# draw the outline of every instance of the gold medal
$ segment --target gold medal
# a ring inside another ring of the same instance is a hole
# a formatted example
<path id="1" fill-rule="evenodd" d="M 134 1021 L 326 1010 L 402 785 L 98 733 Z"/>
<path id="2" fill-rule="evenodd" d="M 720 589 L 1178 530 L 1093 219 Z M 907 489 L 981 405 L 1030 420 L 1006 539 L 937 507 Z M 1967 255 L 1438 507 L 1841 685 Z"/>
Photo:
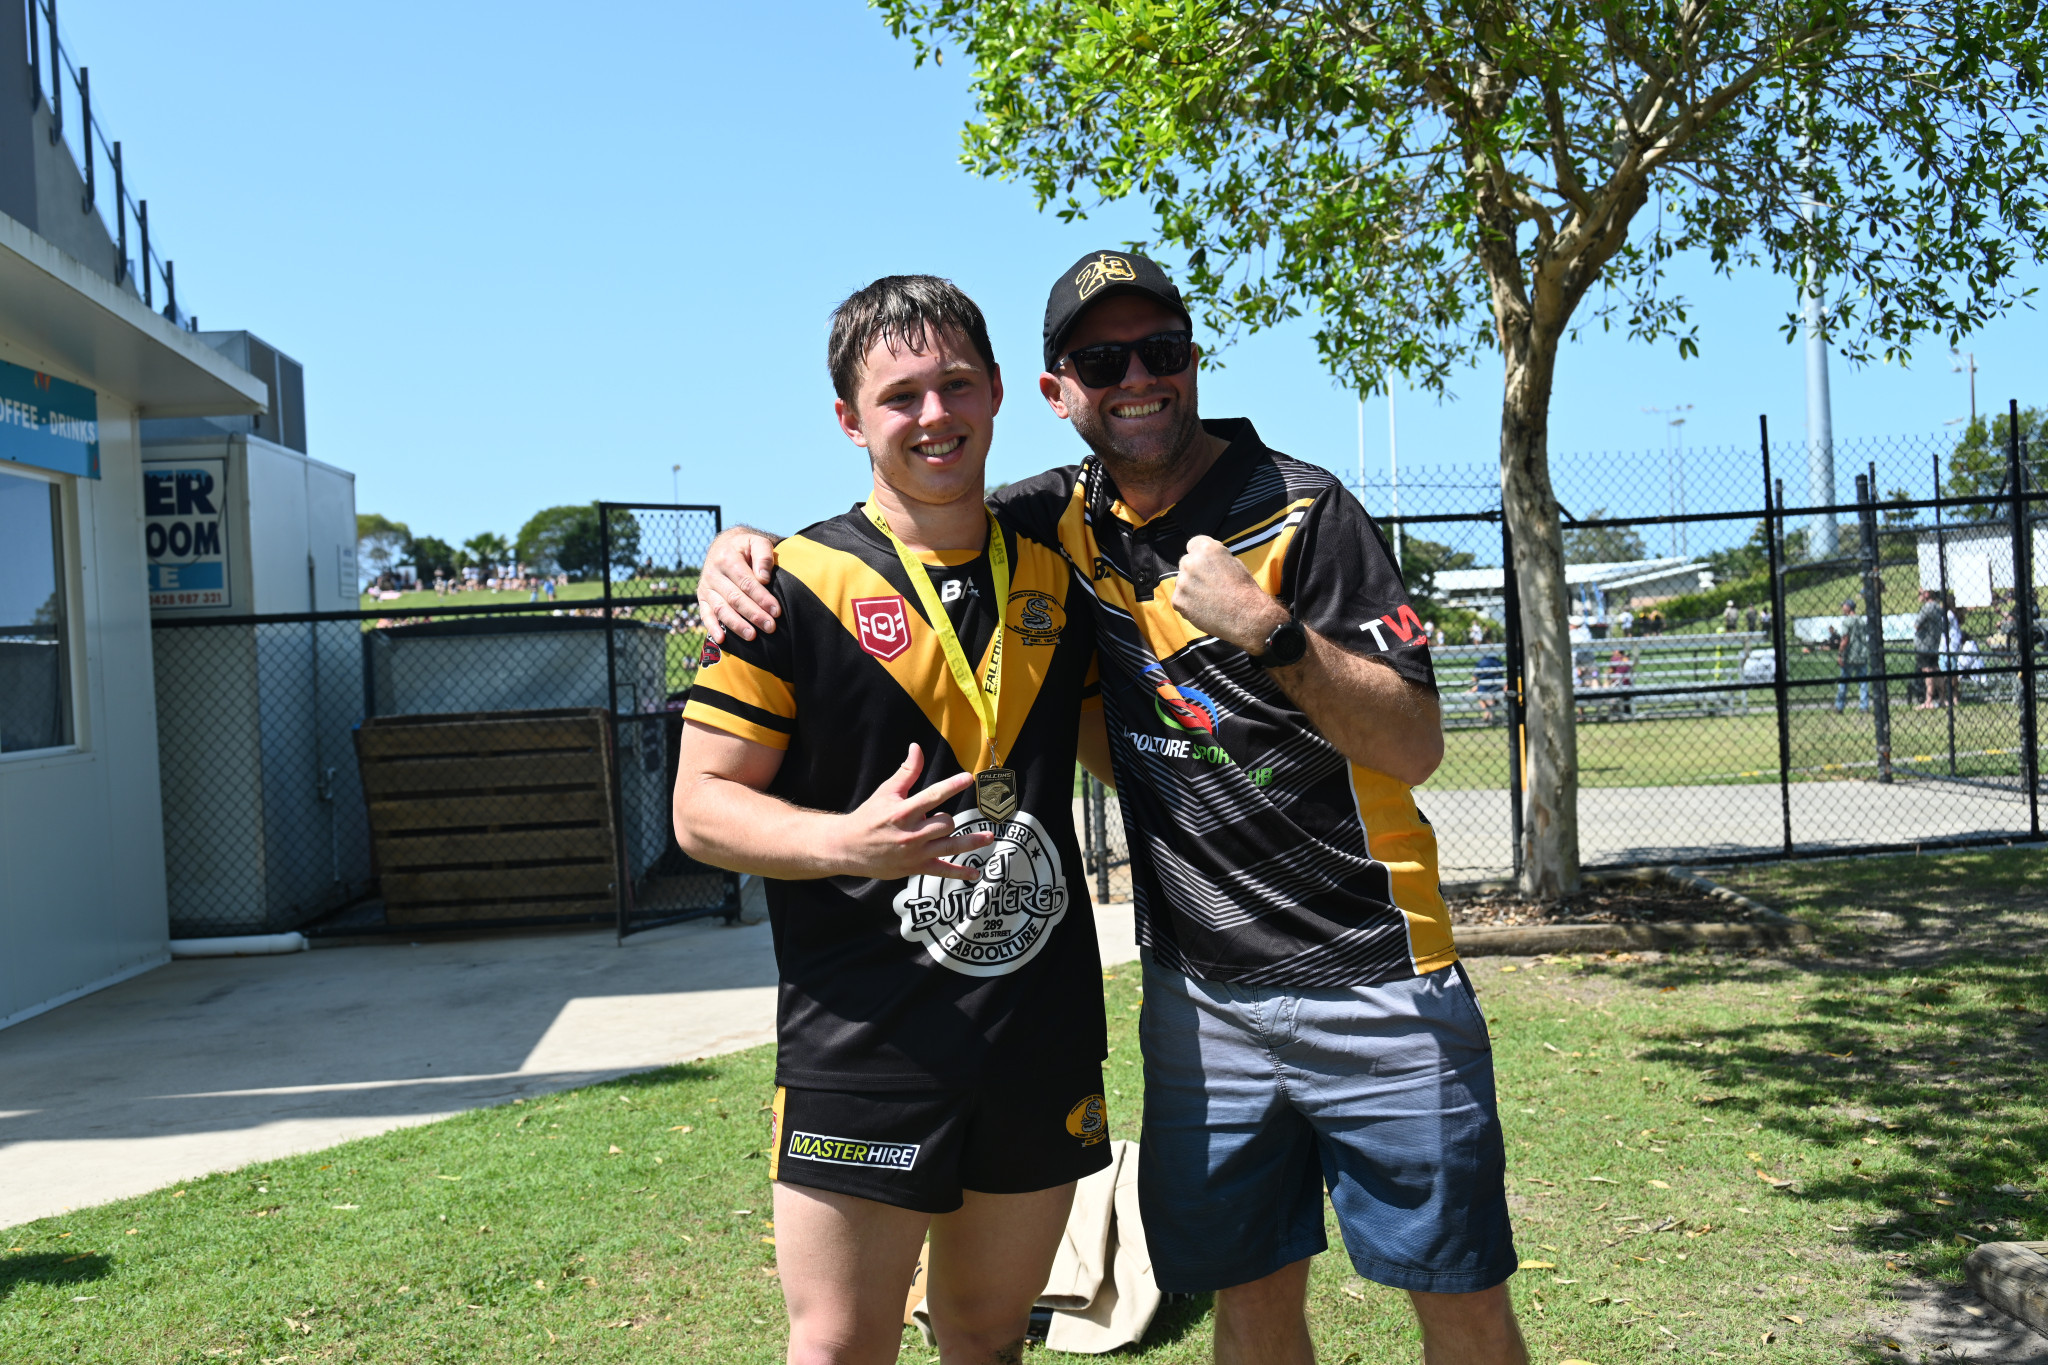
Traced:
<path id="1" fill-rule="evenodd" d="M 1017 814 L 1021 799 L 1021 779 L 1016 770 L 999 764 L 996 739 L 1010 575 L 1007 547 L 993 512 L 989 512 L 989 556 L 995 591 L 995 633 L 985 677 L 977 682 L 958 636 L 926 568 L 892 530 L 872 497 L 862 508 L 870 520 L 891 542 L 937 636 L 951 675 L 976 712 L 983 728 L 984 767 L 976 773 L 976 806 L 986 818 L 999 824 Z"/>
<path id="2" fill-rule="evenodd" d="M 992 766 L 976 774 L 975 789 L 976 804 L 981 813 L 990 820 L 999 824 L 1010 819 L 1018 810 L 1021 793 L 1020 779 L 1015 769 L 1003 766 Z"/>

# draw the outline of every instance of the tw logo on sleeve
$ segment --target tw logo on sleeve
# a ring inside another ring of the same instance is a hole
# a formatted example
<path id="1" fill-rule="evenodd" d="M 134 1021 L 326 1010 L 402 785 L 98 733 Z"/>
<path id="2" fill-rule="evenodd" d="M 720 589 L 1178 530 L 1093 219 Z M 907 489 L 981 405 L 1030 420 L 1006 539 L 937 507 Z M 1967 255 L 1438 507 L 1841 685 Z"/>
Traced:
<path id="1" fill-rule="evenodd" d="M 1427 644 L 1428 638 L 1426 627 L 1409 605 L 1402 604 L 1395 612 L 1361 624 L 1358 629 L 1362 632 L 1370 632 L 1379 650 L 1385 652 L 1396 647 Z M 1390 632 L 1394 638 L 1391 644 L 1387 636 Z"/>

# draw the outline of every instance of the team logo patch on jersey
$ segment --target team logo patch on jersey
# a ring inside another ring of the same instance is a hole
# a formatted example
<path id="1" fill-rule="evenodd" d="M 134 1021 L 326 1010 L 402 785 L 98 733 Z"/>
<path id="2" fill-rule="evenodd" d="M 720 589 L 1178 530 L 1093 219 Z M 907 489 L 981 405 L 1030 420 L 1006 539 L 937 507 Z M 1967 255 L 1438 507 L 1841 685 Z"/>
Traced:
<path id="1" fill-rule="evenodd" d="M 910 878 L 894 900 L 903 939 L 920 944 L 938 964 L 971 977 L 994 977 L 1017 971 L 1038 954 L 1063 919 L 1071 899 L 1058 850 L 1036 818 L 1023 811 L 997 824 L 971 808 L 955 816 L 956 833 L 993 832 L 994 843 L 957 860 L 980 868 L 982 878 L 972 883 L 926 875 Z"/>
<path id="2" fill-rule="evenodd" d="M 718 663 L 722 657 L 722 653 L 717 645 L 707 640 L 703 646 L 700 655 L 700 667 L 708 667 Z"/>
<path id="3" fill-rule="evenodd" d="M 1011 593 L 1009 600 L 1010 619 L 1006 624 L 1027 645 L 1052 645 L 1058 642 L 1066 621 L 1064 608 L 1048 594 L 1034 589 L 1022 589 Z"/>
<path id="4" fill-rule="evenodd" d="M 1088 1096 L 1074 1105 L 1065 1119 L 1066 1130 L 1084 1146 L 1092 1146 L 1105 1140 L 1110 1135 L 1104 1098 L 1100 1093 Z"/>
<path id="5" fill-rule="evenodd" d="M 885 662 L 895 659 L 907 649 L 909 641 L 906 607 L 901 596 L 856 599 L 852 601 L 859 642 L 865 651 Z"/>
<path id="6" fill-rule="evenodd" d="M 919 1144 L 887 1143 L 827 1136 L 792 1130 L 789 1135 L 786 1151 L 788 1158 L 902 1171 L 911 1171 L 920 1148 Z"/>

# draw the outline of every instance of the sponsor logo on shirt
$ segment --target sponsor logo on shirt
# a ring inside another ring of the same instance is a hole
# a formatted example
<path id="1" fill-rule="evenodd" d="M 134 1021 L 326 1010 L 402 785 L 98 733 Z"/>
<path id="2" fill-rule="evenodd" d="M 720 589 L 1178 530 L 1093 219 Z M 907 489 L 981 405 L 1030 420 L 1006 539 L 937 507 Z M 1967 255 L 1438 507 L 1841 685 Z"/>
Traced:
<path id="1" fill-rule="evenodd" d="M 853 599 L 852 605 L 855 615 L 858 639 L 863 649 L 878 659 L 887 662 L 901 655 L 908 648 L 909 636 L 905 604 L 901 596 Z"/>
<path id="2" fill-rule="evenodd" d="M 976 978 L 1005 975 L 1020 969 L 1041 951 L 1064 916 L 1071 899 L 1057 847 L 1035 817 L 1023 811 L 996 823 L 972 808 L 955 816 L 955 833 L 992 832 L 993 844 L 955 860 L 980 869 L 981 879 L 972 882 L 922 875 L 910 878 L 893 902 L 900 918 L 899 932 L 906 941 L 922 944 L 935 963 Z"/>
<path id="3" fill-rule="evenodd" d="M 1098 1093 L 1084 1098 L 1071 1108 L 1065 1120 L 1066 1130 L 1084 1146 L 1096 1145 L 1108 1137 L 1109 1130 L 1104 1097 Z"/>
<path id="4" fill-rule="evenodd" d="M 785 1154 L 791 1158 L 830 1163 L 903 1171 L 911 1171 L 921 1144 L 886 1143 L 828 1136 L 793 1130 L 789 1135 Z"/>
<path id="5" fill-rule="evenodd" d="M 1012 619 L 1006 624 L 1027 645 L 1052 645 L 1058 642 L 1065 624 L 1064 608 L 1048 594 L 1034 589 L 1013 591 L 1009 600 Z"/>
<path id="6" fill-rule="evenodd" d="M 1425 626 L 1409 605 L 1403 603 L 1395 612 L 1361 624 L 1358 629 L 1362 632 L 1370 632 L 1378 649 L 1384 652 L 1396 647 L 1416 645 L 1427 645 L 1429 637 Z M 1393 637 L 1391 644 L 1388 635 Z"/>
<path id="7" fill-rule="evenodd" d="M 717 645 L 712 643 L 707 640 L 702 649 L 699 662 L 701 667 L 708 667 L 717 663 L 722 659 L 722 653 Z"/>
<path id="8" fill-rule="evenodd" d="M 1217 721 L 1221 718 L 1221 709 L 1209 695 L 1189 685 L 1171 683 L 1161 667 L 1155 664 L 1145 670 L 1144 676 L 1155 688 L 1154 707 L 1161 721 L 1172 731 L 1199 731 L 1215 738 Z"/>

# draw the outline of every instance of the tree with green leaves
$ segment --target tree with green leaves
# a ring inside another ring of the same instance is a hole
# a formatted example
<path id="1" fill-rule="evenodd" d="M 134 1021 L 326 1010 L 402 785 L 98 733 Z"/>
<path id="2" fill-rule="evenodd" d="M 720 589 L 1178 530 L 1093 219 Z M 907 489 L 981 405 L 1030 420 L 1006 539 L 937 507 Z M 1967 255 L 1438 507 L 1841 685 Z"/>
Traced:
<path id="1" fill-rule="evenodd" d="M 422 583 L 431 582 L 437 571 L 446 577 L 453 577 L 460 564 L 461 557 L 456 549 L 443 540 L 431 535 L 412 539 L 407 552 L 417 577 Z"/>
<path id="2" fill-rule="evenodd" d="M 519 561 L 535 566 L 548 573 L 561 572 L 580 578 L 597 576 L 603 551 L 596 504 L 575 504 L 547 508 L 535 514 L 521 529 L 516 542 Z M 639 562 L 641 553 L 641 526 L 630 512 L 615 510 L 611 515 L 611 554 L 614 567 L 630 569 Z"/>
<path id="3" fill-rule="evenodd" d="M 2045 32 L 2029 0 L 1979 0 L 1971 5 L 1837 0 L 1790 5 L 1564 0 L 1535 8 L 1496 2 L 1342 4 L 1296 0 L 874 0 L 892 31 L 910 40 L 920 64 L 950 48 L 970 58 L 976 115 L 965 130 L 964 164 L 982 174 L 1019 179 L 1070 221 L 1098 202 L 1140 197 L 1151 205 L 1159 239 L 1185 256 L 1184 285 L 1205 324 L 1226 335 L 1314 312 L 1322 361 L 1364 395 L 1398 375 L 1440 392 L 1456 371 L 1497 350 L 1504 368 L 1499 456 L 1520 596 L 1530 695 L 1524 893 L 1550 899 L 1577 890 L 1577 761 L 1562 538 L 1548 460 L 1547 417 L 1561 342 L 1589 322 L 1694 354 L 1700 341 L 1667 277 L 1674 257 L 1694 254 L 1722 273 L 1761 267 L 1799 278 L 1830 341 L 1851 360 L 1903 354 L 1924 335 L 1955 341 L 2016 301 L 2015 268 L 2048 254 Z"/>
<path id="4" fill-rule="evenodd" d="M 413 537 L 406 524 L 374 513 L 357 513 L 358 557 L 376 574 L 380 575 L 405 558 Z"/>
<path id="5" fill-rule="evenodd" d="M 1971 421 L 1950 454 L 1942 492 L 1947 497 L 1993 499 L 2006 491 L 2009 480 L 2009 444 L 2012 426 L 2010 412 L 1997 412 L 1988 423 L 1980 416 Z M 2029 407 L 2020 409 L 2019 431 L 2022 461 L 2030 491 L 2048 490 L 2048 444 L 2043 441 L 2044 423 L 2048 423 L 2048 409 Z M 1944 520 L 1992 520 L 2009 514 L 1997 504 L 1989 501 L 1972 506 L 1944 510 Z"/>
<path id="6" fill-rule="evenodd" d="M 471 537 L 463 543 L 463 550 L 469 564 L 482 570 L 488 575 L 510 562 L 512 547 L 503 537 L 493 532 L 485 531 Z"/>
<path id="7" fill-rule="evenodd" d="M 1400 566 L 1405 589 L 1418 604 L 1434 602 L 1436 595 L 1435 577 L 1439 572 L 1473 567 L 1477 558 L 1470 552 L 1454 550 L 1451 546 L 1418 536 L 1411 531 L 1404 536 Z"/>
<path id="8" fill-rule="evenodd" d="M 1640 533 L 1634 527 L 1590 526 L 1576 526 L 1563 530 L 1562 539 L 1565 564 L 1592 564 L 1633 562 L 1647 557 L 1646 546 Z M 1585 521 L 1599 521 L 1607 517 L 1607 508 L 1594 508 Z"/>

